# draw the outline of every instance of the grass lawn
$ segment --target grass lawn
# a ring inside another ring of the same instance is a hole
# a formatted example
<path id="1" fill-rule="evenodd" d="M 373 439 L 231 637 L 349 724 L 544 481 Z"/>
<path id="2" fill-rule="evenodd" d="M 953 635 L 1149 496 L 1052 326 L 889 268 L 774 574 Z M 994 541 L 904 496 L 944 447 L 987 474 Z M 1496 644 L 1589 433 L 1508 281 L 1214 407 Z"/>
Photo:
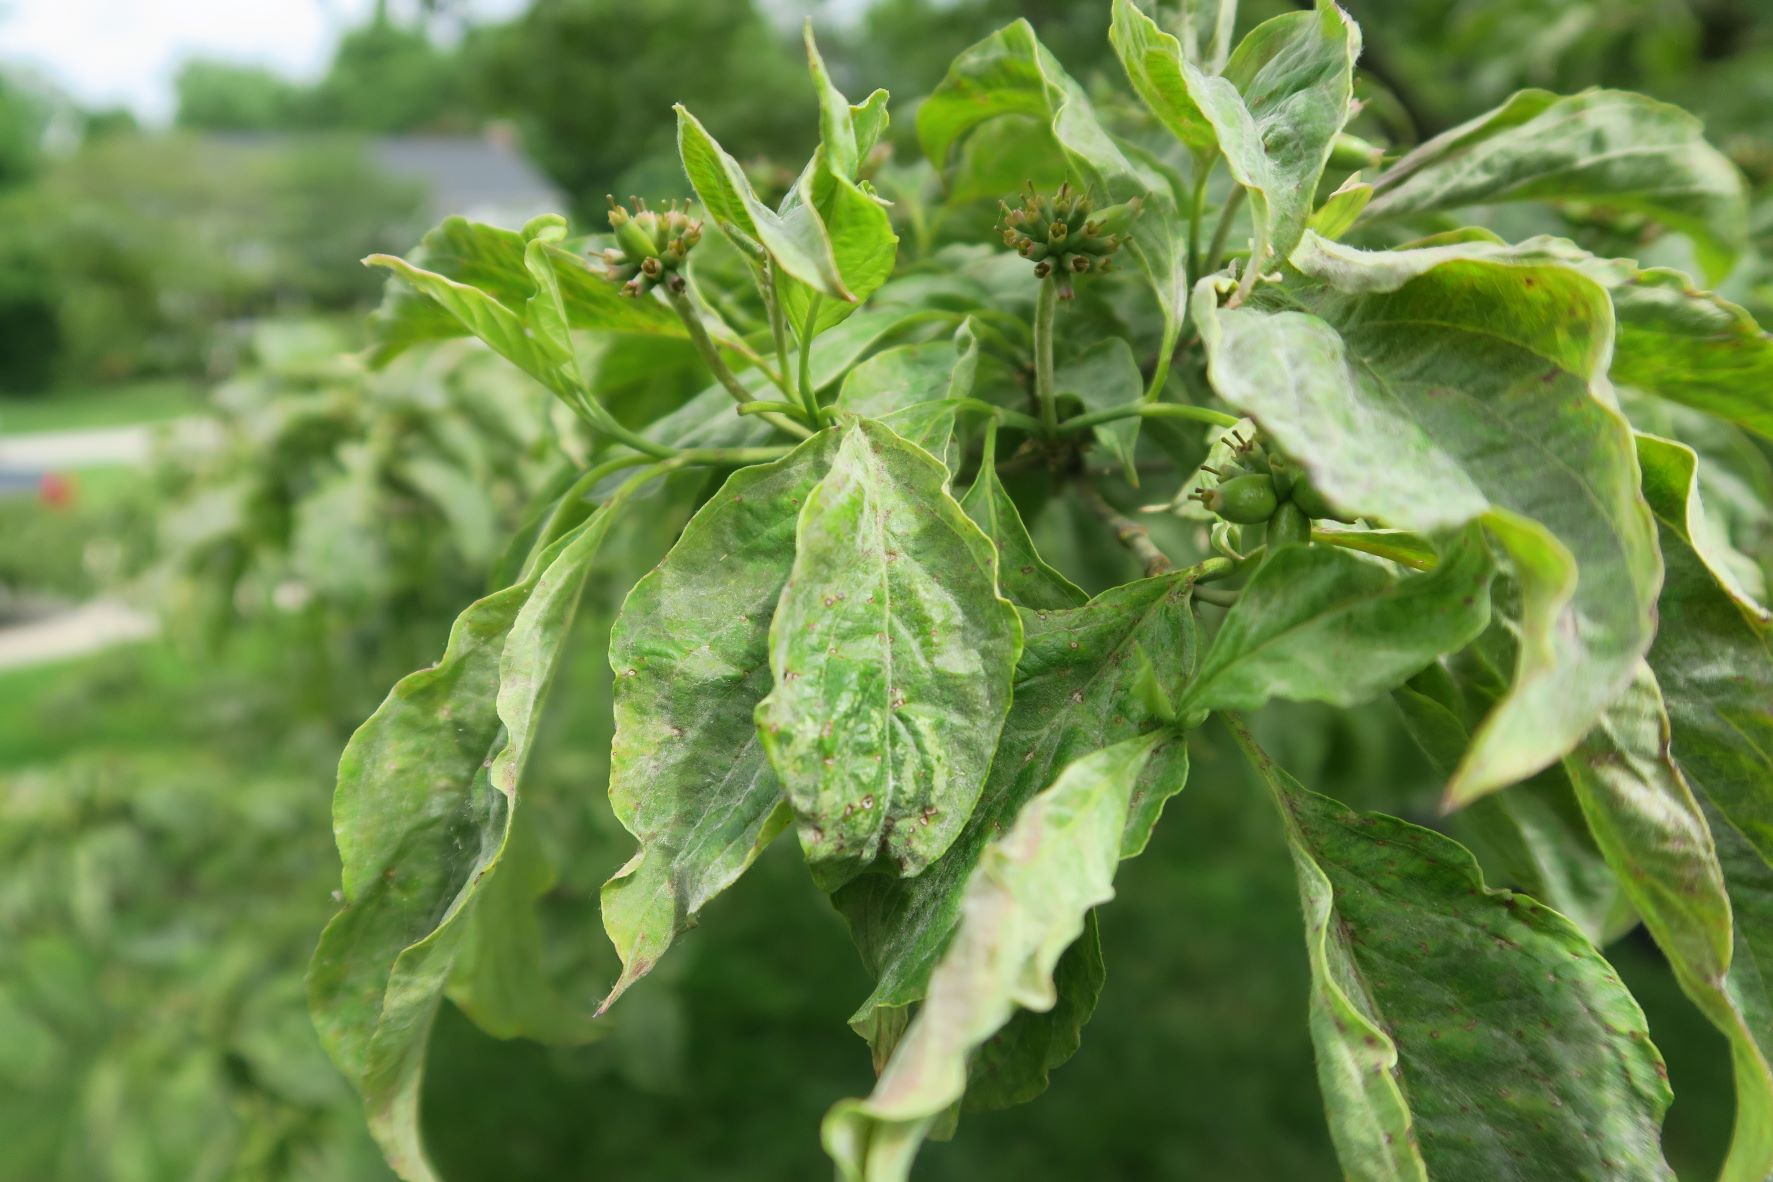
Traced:
<path id="1" fill-rule="evenodd" d="M 204 410 L 203 388 L 199 383 L 185 379 L 153 379 L 134 382 L 90 387 L 72 387 L 28 398 L 0 395 L 0 432 L 16 434 L 117 426 L 164 421 Z"/>

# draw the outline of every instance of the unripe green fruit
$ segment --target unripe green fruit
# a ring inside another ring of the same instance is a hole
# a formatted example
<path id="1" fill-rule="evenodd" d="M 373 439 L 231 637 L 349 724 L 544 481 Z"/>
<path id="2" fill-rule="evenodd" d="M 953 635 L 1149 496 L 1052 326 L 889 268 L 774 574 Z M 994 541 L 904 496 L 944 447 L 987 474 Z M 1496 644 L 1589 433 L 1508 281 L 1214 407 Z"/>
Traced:
<path id="1" fill-rule="evenodd" d="M 1267 526 L 1267 545 L 1270 553 L 1285 544 L 1308 544 L 1310 540 L 1310 519 L 1296 502 L 1289 500 L 1279 504 Z"/>
<path id="2" fill-rule="evenodd" d="M 1298 475 L 1298 469 L 1283 455 L 1276 453 L 1268 457 L 1268 470 L 1274 481 L 1278 496 L 1285 500 L 1293 488 Z"/>
<path id="3" fill-rule="evenodd" d="M 1254 524 L 1266 521 L 1276 512 L 1279 502 L 1272 479 L 1266 475 L 1254 474 L 1234 478 L 1206 491 L 1201 498 L 1205 507 L 1227 521 L 1240 524 Z"/>
<path id="4" fill-rule="evenodd" d="M 1302 475 L 1294 483 L 1290 494 L 1291 500 L 1301 508 L 1308 517 L 1316 519 L 1328 519 L 1346 522 L 1353 520 L 1331 505 L 1308 479 Z"/>

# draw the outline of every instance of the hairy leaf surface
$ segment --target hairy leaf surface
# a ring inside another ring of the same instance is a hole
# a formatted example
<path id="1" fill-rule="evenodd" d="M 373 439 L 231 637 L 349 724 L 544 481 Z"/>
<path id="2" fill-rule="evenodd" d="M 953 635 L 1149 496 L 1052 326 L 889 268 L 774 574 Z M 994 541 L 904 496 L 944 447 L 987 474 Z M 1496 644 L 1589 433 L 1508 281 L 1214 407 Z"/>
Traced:
<path id="1" fill-rule="evenodd" d="M 1542 90 L 1525 90 L 1511 97 L 1506 103 L 1422 144 L 1375 178 L 1376 193 L 1363 212 L 1361 222 L 1509 201 L 1596 202 L 1645 214 L 1692 238 L 1702 265 L 1714 280 L 1729 270 L 1747 235 L 1746 205 L 1742 178 L 1727 158 L 1705 141 L 1700 121 L 1679 108 L 1630 92 L 1596 89 L 1561 97 Z"/>
<path id="2" fill-rule="evenodd" d="M 1010 829 L 983 851 L 960 899 L 961 919 L 948 948 L 930 978 L 926 1000 L 865 1100 L 840 1102 L 825 1119 L 824 1140 L 843 1177 L 853 1182 L 904 1182 L 916 1152 L 936 1120 L 966 1093 L 969 1055 L 1005 1026 L 1017 1008 L 1047 1012 L 1060 1001 L 1054 973 L 1063 953 L 1084 933 L 1088 912 L 1111 898 L 1135 784 L 1161 737 L 1144 734 L 1076 760 L 1020 811 Z"/>
<path id="3" fill-rule="evenodd" d="M 1630 679 L 1653 633 L 1651 610 L 1662 575 L 1649 515 L 1640 495 L 1629 429 L 1613 404 L 1602 372 L 1611 344 L 1611 308 L 1604 289 L 1530 243 L 1516 249 L 1477 242 L 1384 254 L 1354 251 L 1308 235 L 1294 260 L 1309 276 L 1282 289 L 1258 288 L 1258 306 L 1220 308 L 1209 283 L 1198 287 L 1194 307 L 1216 393 L 1254 418 L 1336 504 L 1390 526 L 1428 533 L 1479 521 L 1504 548 L 1523 587 L 1522 642 L 1513 687 L 1475 734 L 1471 750 L 1448 787 L 1449 801 L 1460 804 L 1533 774 L 1568 751 Z"/>
<path id="4" fill-rule="evenodd" d="M 776 685 L 756 711 L 762 742 L 796 812 L 803 849 L 816 877 L 831 890 L 884 857 L 900 874 L 917 875 L 951 845 L 979 796 L 1005 716 L 1022 630 L 1014 609 L 995 590 L 995 550 L 946 490 L 947 472 L 941 463 L 881 425 L 861 418 L 846 427 L 829 471 L 800 512 L 792 574 L 770 627 L 769 664 Z"/>
<path id="5" fill-rule="evenodd" d="M 1660 1123 L 1671 1098 L 1661 1057 L 1649 1041 L 1643 1014 L 1609 965 L 1565 918 L 1524 895 L 1488 889 L 1470 853 L 1446 837 L 1382 814 L 1362 814 L 1304 789 L 1234 725 L 1233 732 L 1268 785 L 1280 810 L 1298 874 L 1313 978 L 1311 1025 L 1332 1134 L 1343 1169 L 1351 1179 L 1506 1178 L 1528 1180 L 1672 1179 L 1660 1148 Z"/>

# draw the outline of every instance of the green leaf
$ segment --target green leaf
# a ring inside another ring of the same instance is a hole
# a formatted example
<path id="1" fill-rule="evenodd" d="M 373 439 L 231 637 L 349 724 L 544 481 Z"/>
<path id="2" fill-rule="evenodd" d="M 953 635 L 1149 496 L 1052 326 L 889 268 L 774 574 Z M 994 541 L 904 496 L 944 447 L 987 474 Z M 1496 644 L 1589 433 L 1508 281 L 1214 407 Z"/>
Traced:
<path id="1" fill-rule="evenodd" d="M 1144 381 L 1130 345 L 1124 338 L 1112 337 L 1101 341 L 1056 368 L 1054 375 L 1055 394 L 1072 396 L 1089 412 L 1127 404 L 1139 398 Z M 1097 425 L 1093 430 L 1096 439 L 1120 464 L 1130 483 L 1138 485 L 1134 454 L 1141 420 L 1136 416 Z"/>
<path id="2" fill-rule="evenodd" d="M 1507 1178 L 1525 1181 L 1672 1179 L 1659 1146 L 1661 1119 L 1671 1099 L 1661 1058 L 1649 1041 L 1643 1014 L 1609 965 L 1564 917 L 1523 895 L 1488 889 L 1468 851 L 1439 834 L 1382 814 L 1360 813 L 1306 790 L 1264 755 L 1235 721 L 1234 734 L 1271 791 L 1281 814 L 1298 875 L 1312 971 L 1311 1028 L 1331 1131 L 1344 1172 L 1349 1179 Z"/>
<path id="3" fill-rule="evenodd" d="M 1523 781 L 1473 802 L 1448 819 L 1449 833 L 1479 854 L 1489 876 L 1539 900 L 1571 919 L 1598 948 L 1636 924 L 1636 916 L 1625 902 L 1619 882 L 1595 846 L 1561 762 Z M 1484 653 L 1484 658 L 1457 662 L 1461 677 L 1453 684 L 1450 700 L 1427 692 L 1421 685 L 1446 672 L 1438 665 L 1392 695 L 1409 731 L 1440 776 L 1450 777 L 1468 750 L 1472 725 L 1506 692 L 1506 682 Z M 1490 649 L 1490 638 L 1507 634 L 1506 621 L 1494 618 L 1489 633 L 1473 650 Z M 1513 667 L 1512 646 L 1507 644 L 1508 655 L 1501 667 Z"/>
<path id="4" fill-rule="evenodd" d="M 833 85 L 813 39 L 810 19 L 805 30 L 806 53 L 820 103 L 820 147 L 785 199 L 781 214 L 790 223 L 811 213 L 824 225 L 838 272 L 851 298 L 848 302 L 820 303 L 811 336 L 844 319 L 891 276 L 896 258 L 897 239 L 884 205 L 855 181 L 863 159 L 862 142 L 870 136 L 877 138 L 886 128 L 886 93 L 878 90 L 862 107 L 853 107 Z M 783 308 L 797 332 L 802 331 L 813 301 L 813 290 L 792 281 L 782 291 Z"/>
<path id="5" fill-rule="evenodd" d="M 1358 172 L 1343 182 L 1313 213 L 1307 227 L 1322 237 L 1333 241 L 1342 237 L 1355 223 L 1374 193 L 1374 186 L 1361 180 Z"/>
<path id="6" fill-rule="evenodd" d="M 860 418 L 847 426 L 829 472 L 800 511 L 793 571 L 770 628 L 769 664 L 776 686 L 756 710 L 763 745 L 795 808 L 803 850 L 817 880 L 831 890 L 884 857 L 900 874 L 915 875 L 946 851 L 973 810 L 1003 724 L 1023 632 L 1014 608 L 995 594 L 995 550 L 946 490 L 947 469 L 879 424 Z"/>
<path id="7" fill-rule="evenodd" d="M 824 296 L 843 302 L 854 302 L 833 252 L 832 238 L 821 218 L 807 205 L 800 205 L 788 216 L 777 214 L 757 198 L 740 164 L 724 151 L 694 116 L 680 104 L 675 109 L 678 116 L 678 145 L 683 167 L 700 201 L 724 233 L 735 231 L 762 245 L 782 271 Z"/>
<path id="8" fill-rule="evenodd" d="M 959 501 L 962 507 L 992 541 L 998 552 L 998 580 L 1003 595 L 1020 607 L 1036 609 L 1062 609 L 1080 606 L 1087 600 L 1086 594 L 1040 557 L 1015 505 L 999 479 L 993 459 L 987 454 L 971 486 Z"/>
<path id="9" fill-rule="evenodd" d="M 610 798 L 618 819 L 639 841 L 639 850 L 602 888 L 603 921 L 624 965 L 603 1005 L 605 1009 L 651 968 L 708 901 L 732 884 L 789 820 L 780 785 L 758 743 L 752 715 L 770 687 L 769 636 L 771 621 L 794 561 L 793 539 L 800 512 L 837 452 L 837 432 L 815 435 L 782 460 L 737 471 L 691 520 L 668 555 L 631 590 L 612 631 L 609 657 L 615 676 L 615 734 L 611 749 Z"/>
<path id="10" fill-rule="evenodd" d="M 1592 202 L 1645 214 L 1691 238 L 1701 264 L 1714 281 L 1729 271 L 1748 234 L 1743 180 L 1728 159 L 1705 141 L 1701 121 L 1679 108 L 1630 92 L 1597 89 L 1562 97 L 1543 90 L 1522 90 L 1501 106 L 1422 144 L 1375 178 L 1376 194 L 1361 215 L 1364 223 L 1474 205 L 1516 201 Z"/>
<path id="11" fill-rule="evenodd" d="M 1354 61 L 1360 52 L 1360 31 L 1332 2 L 1321 0 L 1313 11 L 1286 13 L 1253 28 L 1232 54 L 1221 77 L 1211 77 L 1183 58 L 1181 45 L 1128 0 L 1115 0 L 1111 38 L 1139 96 L 1195 156 L 1197 170 L 1208 166 L 1215 151 L 1222 151 L 1233 178 L 1248 192 L 1256 226 L 1258 256 L 1267 248 L 1286 259 L 1304 232 L 1333 140 L 1348 118 Z"/>
<path id="12" fill-rule="evenodd" d="M 836 409 L 875 419 L 922 402 L 967 396 L 971 387 L 970 375 L 956 375 L 961 360 L 951 341 L 941 340 L 886 348 L 856 365 L 844 378 L 835 403 Z M 956 389 L 957 377 L 964 377 L 964 388 Z"/>
<path id="13" fill-rule="evenodd" d="M 1638 270 L 1628 264 L 1600 263 L 1588 272 L 1608 284 L 1619 326 L 1610 374 L 1615 383 L 1676 402 L 1741 425 L 1767 438 L 1773 438 L 1773 402 L 1767 395 L 1773 388 L 1773 336 L 1761 328 L 1745 309 L 1713 293 L 1696 290 L 1686 275 L 1667 269 Z"/>
<path id="14" fill-rule="evenodd" d="M 604 1033 L 588 1007 L 580 1009 L 566 1002 L 543 970 L 546 947 L 535 903 L 556 884 L 556 876 L 542 850 L 530 809 L 513 810 L 510 835 L 496 874 L 489 876 L 468 922 L 447 990 L 449 999 L 487 1033 L 504 1040 L 522 1037 L 557 1045 L 574 1045 L 591 1041 Z"/>
<path id="15" fill-rule="evenodd" d="M 1039 40 L 1027 20 L 1018 20 L 974 45 L 954 60 L 945 79 L 917 110 L 917 132 L 924 153 L 940 171 L 957 144 L 981 125 L 1006 117 L 1030 118 L 1048 127 L 1064 155 L 1071 181 L 1106 207 L 1140 197 L 1147 206 L 1131 227 L 1130 249 L 1153 288 L 1164 317 L 1164 330 L 1159 345 L 1160 369 L 1150 387 L 1158 389 L 1180 332 L 1187 279 L 1174 192 L 1161 172 L 1123 150 L 1098 119 L 1087 95 Z"/>
<path id="16" fill-rule="evenodd" d="M 1732 1033 L 1739 1111 L 1737 1138 L 1748 1161 L 1758 1112 L 1760 1136 L 1773 1125 L 1765 1116 L 1773 1091 L 1765 1076 L 1773 1057 L 1773 964 L 1773 791 L 1773 719 L 1766 706 L 1773 698 L 1773 624 L 1765 610 L 1740 595 L 1698 541 L 1704 536 L 1694 453 L 1679 444 L 1640 434 L 1638 444 L 1646 494 L 1658 524 L 1668 571 L 1661 601 L 1662 623 L 1648 661 L 1666 691 L 1675 760 L 1700 799 L 1723 871 L 1732 909 L 1732 947 L 1723 992 L 1750 1037 Z M 1700 1003 L 1720 1025 L 1730 1018 L 1713 1003 Z"/>
<path id="17" fill-rule="evenodd" d="M 680 448 L 703 447 L 736 447 L 760 445 L 770 440 L 775 429 L 762 418 L 731 414 L 732 397 L 725 387 L 716 382 L 701 391 L 682 406 L 652 423 L 644 434 L 653 441 Z M 809 369 L 815 390 L 826 390 L 878 344 L 925 321 L 946 319 L 946 314 L 924 310 L 894 309 L 865 309 L 819 336 L 813 343 Z M 755 368 L 739 373 L 739 380 L 754 394 L 761 395 L 767 381 Z"/>
<path id="18" fill-rule="evenodd" d="M 521 233 L 452 216 L 427 233 L 407 260 L 413 268 L 479 289 L 510 310 L 520 314 L 535 291 L 535 277 L 526 267 L 526 243 Z M 676 314 L 655 299 L 627 299 L 583 258 L 550 240 L 539 249 L 553 265 L 567 319 L 572 327 L 618 332 L 683 336 L 686 332 Z M 405 281 L 389 281 L 381 306 L 370 316 L 371 365 L 382 366 L 413 344 L 468 335 L 471 328 L 444 306 Z"/>
<path id="19" fill-rule="evenodd" d="M 1062 954 L 1084 933 L 1087 913 L 1113 897 L 1112 879 L 1119 860 L 1134 785 L 1160 738 L 1145 734 L 1071 762 L 1051 786 L 1028 802 L 1007 833 L 985 849 L 967 885 L 961 904 L 962 920 L 929 982 L 927 999 L 887 1064 L 869 1099 L 839 1102 L 824 1120 L 824 1142 L 847 1182 L 904 1182 L 916 1152 L 936 1120 L 966 1092 L 969 1055 L 1008 1022 L 1017 1008 L 1046 1012 L 1060 1000 L 1054 972 Z"/>
<path id="20" fill-rule="evenodd" d="M 416 267 L 399 257 L 373 254 L 365 262 L 391 270 L 420 294 L 457 321 L 466 333 L 479 338 L 497 353 L 557 393 L 571 389 L 571 379 L 565 371 L 569 368 L 550 346 L 530 337 L 523 316 L 480 289 Z"/>
<path id="21" fill-rule="evenodd" d="M 1117 587 L 1073 610 L 1023 610 L 1025 638 L 1010 712 L 984 789 L 960 836 L 946 854 L 914 879 L 869 875 L 855 880 L 832 896 L 877 984 L 849 1023 L 873 1045 L 877 1062 L 883 1061 L 905 1025 L 905 1011 L 923 997 L 930 973 L 960 918 L 961 894 L 982 850 L 1063 767 L 1105 746 L 1168 727 L 1197 661 L 1195 622 L 1186 577 L 1174 573 Z M 1165 802 L 1184 786 L 1188 751 L 1180 741 L 1157 747 L 1136 790 L 1122 853 L 1130 858 L 1142 850 Z M 1033 1038 L 1025 1015 L 1011 1025 Z M 1062 1006 L 1052 1015 L 1055 1022 L 1077 1013 Z M 1064 1045 L 1057 1033 L 1047 1043 Z"/>
<path id="22" fill-rule="evenodd" d="M 1773 860 L 1773 762 L 1773 719 L 1766 707 L 1773 698 L 1773 622 L 1766 610 L 1740 594 L 1703 547 L 1702 511 L 1697 498 L 1697 464 L 1690 448 L 1641 434 L 1637 438 L 1645 495 L 1656 517 L 1668 569 L 1659 608 L 1662 625 L 1648 658 L 1667 697 L 1680 764 L 1690 781 L 1770 865 Z"/>
<path id="23" fill-rule="evenodd" d="M 1593 834 L 1688 996 L 1731 1043 L 1737 1099 L 1735 1135 L 1720 1176 L 1729 1182 L 1762 1182 L 1773 1173 L 1773 1069 L 1755 1038 L 1754 1014 L 1739 1007 L 1727 982 L 1733 951 L 1732 909 L 1710 829 L 1697 801 L 1670 754 L 1670 726 L 1656 680 L 1646 665 L 1628 689 L 1564 763 Z"/>
<path id="24" fill-rule="evenodd" d="M 353 737 L 342 756 L 333 818 L 343 866 L 344 907 L 325 929 L 308 974 L 309 1002 L 324 1046 L 363 1096 L 372 1132 L 395 1171 L 410 1182 L 435 1182 L 437 1177 L 424 1152 L 417 1119 L 428 1034 L 479 901 L 503 863 L 533 732 L 590 564 L 622 500 L 619 495 L 546 551 L 527 580 L 476 602 L 459 615 L 439 664 L 404 678 Z"/>
<path id="25" fill-rule="evenodd" d="M 1295 257 L 1303 278 L 1258 289 L 1254 307 L 1219 308 L 1210 283 L 1198 286 L 1194 305 L 1215 392 L 1257 421 L 1333 503 L 1388 526 L 1429 534 L 1477 521 L 1502 545 L 1523 588 L 1522 641 L 1513 687 L 1478 729 L 1465 761 L 1448 785 L 1448 801 L 1457 805 L 1529 776 L 1567 753 L 1629 681 L 1653 634 L 1652 609 L 1661 573 L 1650 517 L 1639 494 L 1630 431 L 1610 399 L 1602 371 L 1611 346 L 1611 307 L 1604 290 L 1534 242 L 1515 247 L 1468 243 L 1405 251 L 1362 253 L 1307 235 Z"/>
<path id="26" fill-rule="evenodd" d="M 1131 0 L 1114 0 L 1111 18 L 1110 41 L 1137 94 L 1156 117 L 1189 150 L 1197 169 L 1206 166 L 1220 150 L 1220 135 L 1195 96 L 1210 89 L 1211 74 L 1198 68 L 1184 53 L 1180 41 L 1164 31 Z"/>
<path id="27" fill-rule="evenodd" d="M 1433 571 L 1400 578 L 1387 564 L 1328 545 L 1284 547 L 1267 558 L 1243 589 L 1214 638 L 1180 708 L 1253 710 L 1273 698 L 1324 702 L 1345 707 L 1356 705 L 1394 688 L 1442 654 L 1461 648 L 1485 629 L 1490 613 L 1489 585 L 1495 569 L 1480 532 L 1471 528 L 1450 541 Z"/>

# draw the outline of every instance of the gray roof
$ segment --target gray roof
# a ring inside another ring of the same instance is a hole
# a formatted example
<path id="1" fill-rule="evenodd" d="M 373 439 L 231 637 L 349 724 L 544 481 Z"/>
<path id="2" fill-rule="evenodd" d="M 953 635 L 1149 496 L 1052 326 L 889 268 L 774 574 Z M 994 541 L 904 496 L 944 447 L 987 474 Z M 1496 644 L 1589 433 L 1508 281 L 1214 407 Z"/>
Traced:
<path id="1" fill-rule="evenodd" d="M 565 213 L 566 203 L 559 191 L 523 156 L 512 135 L 497 127 L 485 134 L 383 136 L 362 141 L 372 161 L 391 175 L 416 184 L 427 193 L 424 212 L 432 223 L 454 213 L 514 230 L 539 213 Z M 305 133 L 222 132 L 204 136 L 207 142 L 234 149 L 267 149 L 313 137 Z"/>
<path id="2" fill-rule="evenodd" d="M 433 136 L 415 135 L 377 138 L 369 143 L 374 160 L 391 174 L 421 184 L 427 191 L 432 221 L 450 214 L 462 214 L 472 219 L 517 228 L 537 214 L 565 211 L 565 202 L 559 193 L 505 136 Z"/>

